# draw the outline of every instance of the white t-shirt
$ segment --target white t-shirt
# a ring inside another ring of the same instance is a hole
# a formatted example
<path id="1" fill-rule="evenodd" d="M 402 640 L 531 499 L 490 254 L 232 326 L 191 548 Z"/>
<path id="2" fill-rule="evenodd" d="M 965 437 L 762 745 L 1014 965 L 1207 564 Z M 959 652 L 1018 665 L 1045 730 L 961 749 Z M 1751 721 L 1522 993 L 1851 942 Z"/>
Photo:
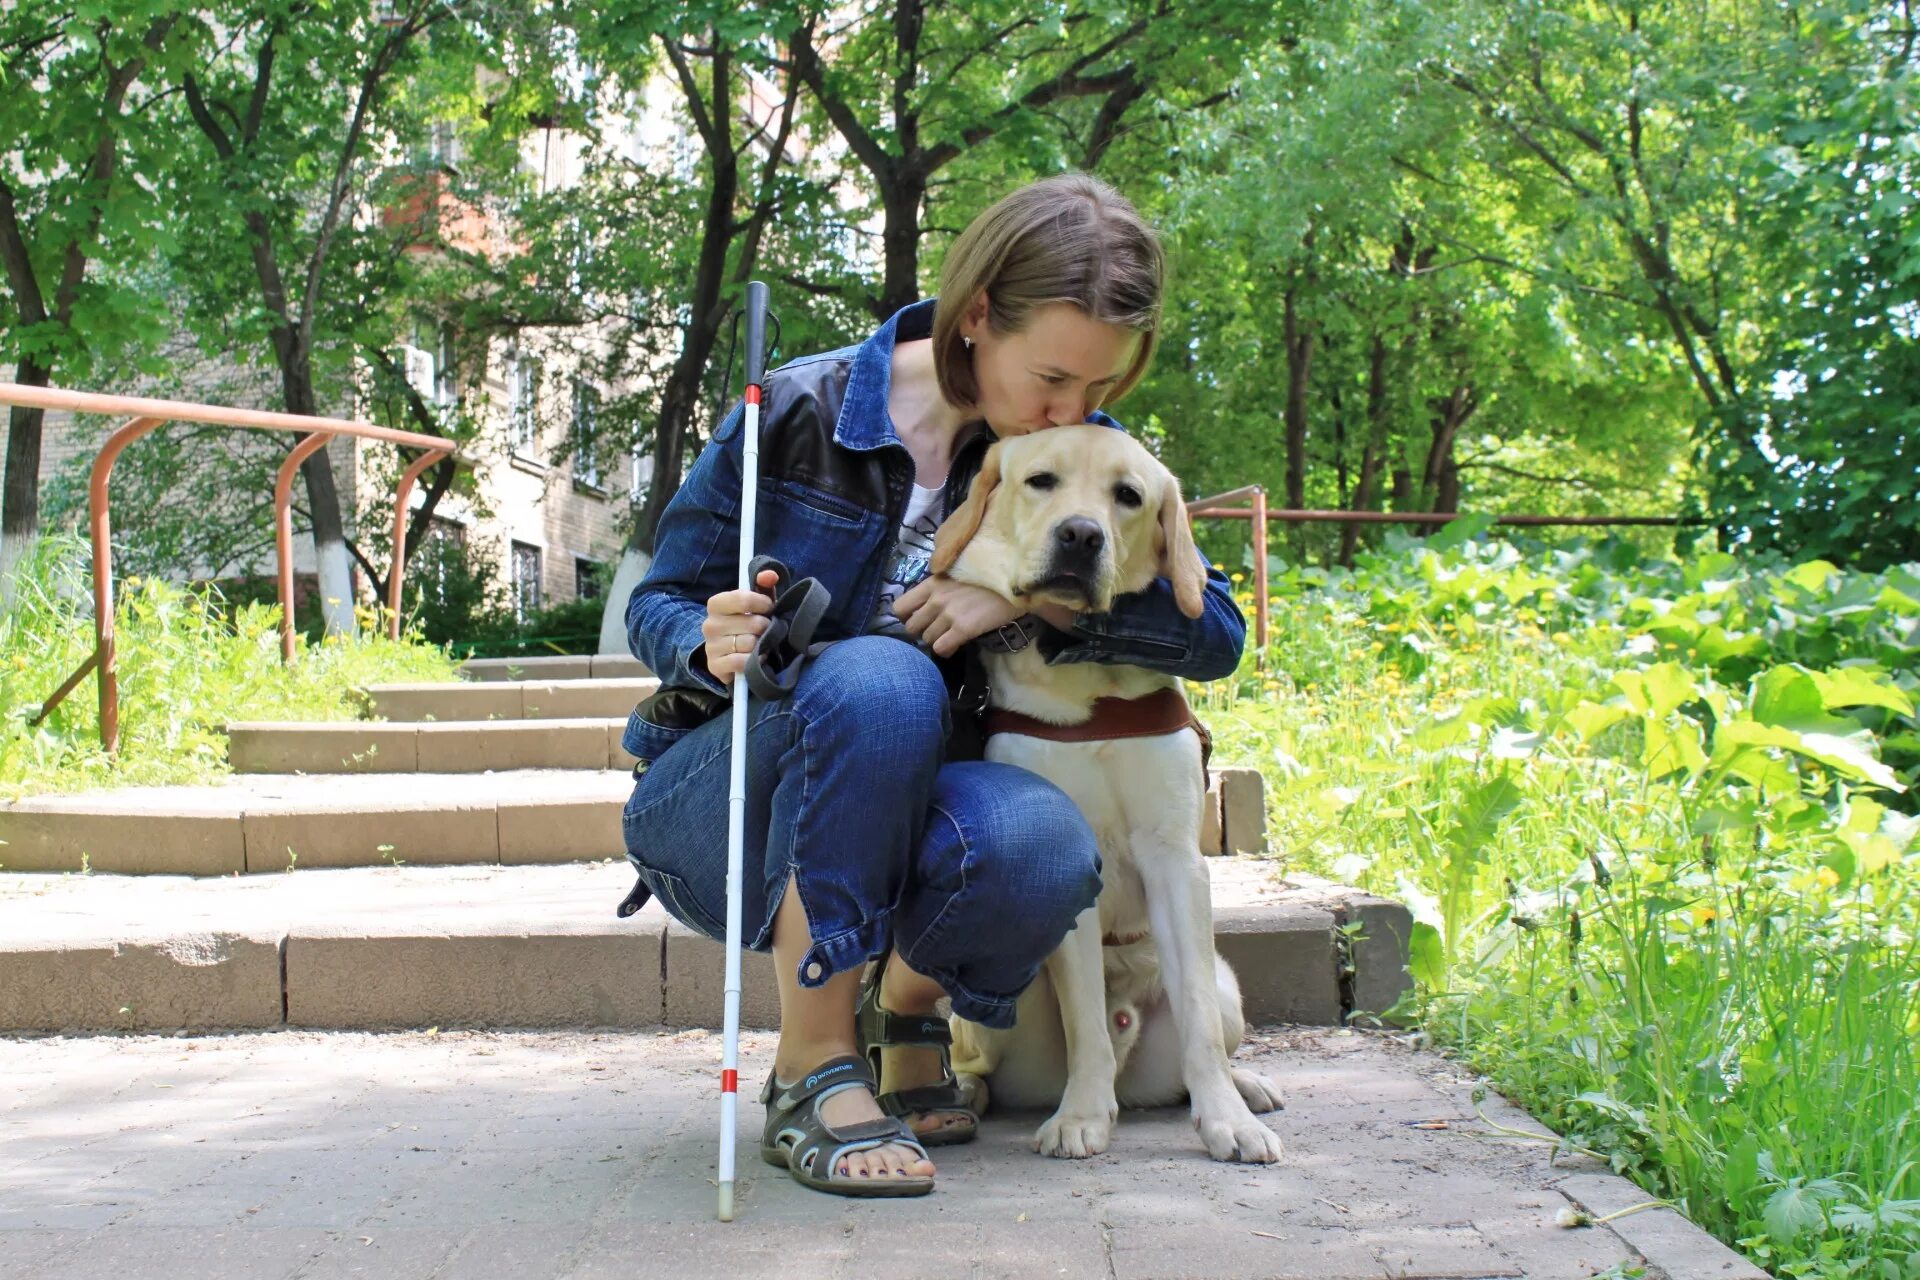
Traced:
<path id="1" fill-rule="evenodd" d="M 926 487 L 914 484 L 897 536 L 896 544 L 888 563 L 876 609 L 867 629 L 867 634 L 885 634 L 907 639 L 903 621 L 894 615 L 893 604 L 927 575 L 936 531 L 945 514 L 942 498 L 944 486 Z"/>

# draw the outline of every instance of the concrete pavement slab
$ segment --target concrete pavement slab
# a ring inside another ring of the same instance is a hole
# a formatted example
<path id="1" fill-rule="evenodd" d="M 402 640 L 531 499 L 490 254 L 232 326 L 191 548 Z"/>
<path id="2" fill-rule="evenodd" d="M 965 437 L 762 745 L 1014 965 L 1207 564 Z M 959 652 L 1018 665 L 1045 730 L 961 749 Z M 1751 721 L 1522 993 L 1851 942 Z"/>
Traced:
<path id="1" fill-rule="evenodd" d="M 743 1100 L 738 1222 L 712 1220 L 717 1036 L 707 1032 L 362 1034 L 349 1032 L 0 1040 L 0 1077 L 22 1085 L 22 1104 L 0 1111 L 0 1144 L 24 1154 L 0 1163 L 0 1276 L 453 1276 L 553 1280 L 608 1276 L 1237 1277 L 1590 1277 L 1624 1264 L 1675 1279 L 1751 1280 L 1759 1275 L 1672 1214 L 1644 1214 L 1573 1231 L 1553 1224 L 1569 1197 L 1597 1209 L 1646 1197 L 1590 1160 L 1551 1157 L 1545 1145 L 1503 1139 L 1460 1107 L 1476 1083 L 1455 1064 L 1381 1032 L 1272 1028 L 1256 1031 L 1239 1059 L 1282 1083 L 1289 1108 L 1265 1118 L 1287 1145 L 1279 1166 L 1246 1167 L 1207 1160 L 1181 1109 L 1123 1113 L 1110 1152 L 1086 1161 L 1046 1161 L 1029 1150 L 1038 1113 L 990 1114 L 975 1144 L 936 1150 L 941 1185 L 925 1200 L 858 1202 L 813 1194 L 756 1158 L 761 1109 Z M 771 1035 L 743 1036 L 742 1077 L 757 1079 L 771 1062 Z M 239 1146 L 227 1141 L 218 1117 L 272 1111 Z M 1617 1228 L 1638 1220 L 1656 1228 L 1636 1241 Z"/>

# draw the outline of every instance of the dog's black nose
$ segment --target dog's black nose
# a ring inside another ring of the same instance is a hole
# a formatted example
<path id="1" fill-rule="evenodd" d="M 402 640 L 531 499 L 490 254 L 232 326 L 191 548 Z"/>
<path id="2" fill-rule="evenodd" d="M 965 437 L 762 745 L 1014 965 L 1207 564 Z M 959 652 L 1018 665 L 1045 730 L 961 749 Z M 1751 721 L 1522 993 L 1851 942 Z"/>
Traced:
<path id="1" fill-rule="evenodd" d="M 1063 560 L 1091 560 L 1097 557 L 1104 545 L 1104 532 L 1098 523 L 1086 517 L 1070 517 L 1055 525 L 1056 555 Z"/>

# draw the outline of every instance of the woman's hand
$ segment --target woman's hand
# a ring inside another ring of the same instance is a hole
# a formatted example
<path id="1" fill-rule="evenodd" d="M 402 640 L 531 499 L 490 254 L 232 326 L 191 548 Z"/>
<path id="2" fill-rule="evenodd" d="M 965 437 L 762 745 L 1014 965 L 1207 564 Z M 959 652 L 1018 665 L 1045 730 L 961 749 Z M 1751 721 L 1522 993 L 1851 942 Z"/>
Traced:
<path id="1" fill-rule="evenodd" d="M 736 589 L 716 594 L 707 600 L 707 615 L 702 624 L 707 667 L 710 674 L 723 685 L 729 683 L 734 675 L 743 670 L 758 636 L 768 629 L 773 602 L 770 596 L 759 591 L 742 592 Z M 763 569 L 755 581 L 769 592 L 778 585 L 778 575 L 773 569 Z"/>
<path id="2" fill-rule="evenodd" d="M 894 604 L 894 614 L 904 620 L 907 633 L 931 647 L 935 654 L 944 657 L 955 653 L 964 643 L 997 628 L 1028 612 L 1027 605 L 1017 604 L 986 588 L 956 582 L 943 576 L 930 576 L 902 595 Z"/>

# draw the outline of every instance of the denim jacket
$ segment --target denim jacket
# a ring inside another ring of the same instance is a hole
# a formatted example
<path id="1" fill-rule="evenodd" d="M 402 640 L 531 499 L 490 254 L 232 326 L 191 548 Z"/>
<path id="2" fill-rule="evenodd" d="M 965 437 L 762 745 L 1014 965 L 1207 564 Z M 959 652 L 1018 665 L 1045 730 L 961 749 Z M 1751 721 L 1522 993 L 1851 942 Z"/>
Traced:
<path id="1" fill-rule="evenodd" d="M 934 302 L 929 299 L 900 310 L 862 344 L 796 360 L 766 375 L 754 551 L 781 559 L 797 577 L 818 577 L 832 600 L 815 638 L 830 641 L 860 635 L 874 612 L 916 467 L 894 430 L 888 410 L 894 344 L 930 335 Z M 645 766 L 713 711 L 713 696 L 729 692 L 705 667 L 702 628 L 708 597 L 737 586 L 743 409 L 736 403 L 661 515 L 651 567 L 630 596 L 626 615 L 630 648 L 662 681 L 663 690 L 705 691 L 687 700 L 703 714 L 633 714 L 623 744 Z M 1199 681 L 1222 678 L 1238 667 L 1246 626 L 1224 575 L 1208 566 L 1204 616 L 1191 620 L 1179 612 L 1165 577 L 1143 592 L 1117 598 L 1110 613 L 1080 615 L 1070 633 L 1050 631 L 1037 642 L 1051 664 L 1088 661 L 1136 665 Z M 949 511 L 963 494 L 993 434 L 977 422 L 957 445 L 946 496 Z M 1120 429 L 1114 420 L 1096 412 L 1089 420 Z"/>

